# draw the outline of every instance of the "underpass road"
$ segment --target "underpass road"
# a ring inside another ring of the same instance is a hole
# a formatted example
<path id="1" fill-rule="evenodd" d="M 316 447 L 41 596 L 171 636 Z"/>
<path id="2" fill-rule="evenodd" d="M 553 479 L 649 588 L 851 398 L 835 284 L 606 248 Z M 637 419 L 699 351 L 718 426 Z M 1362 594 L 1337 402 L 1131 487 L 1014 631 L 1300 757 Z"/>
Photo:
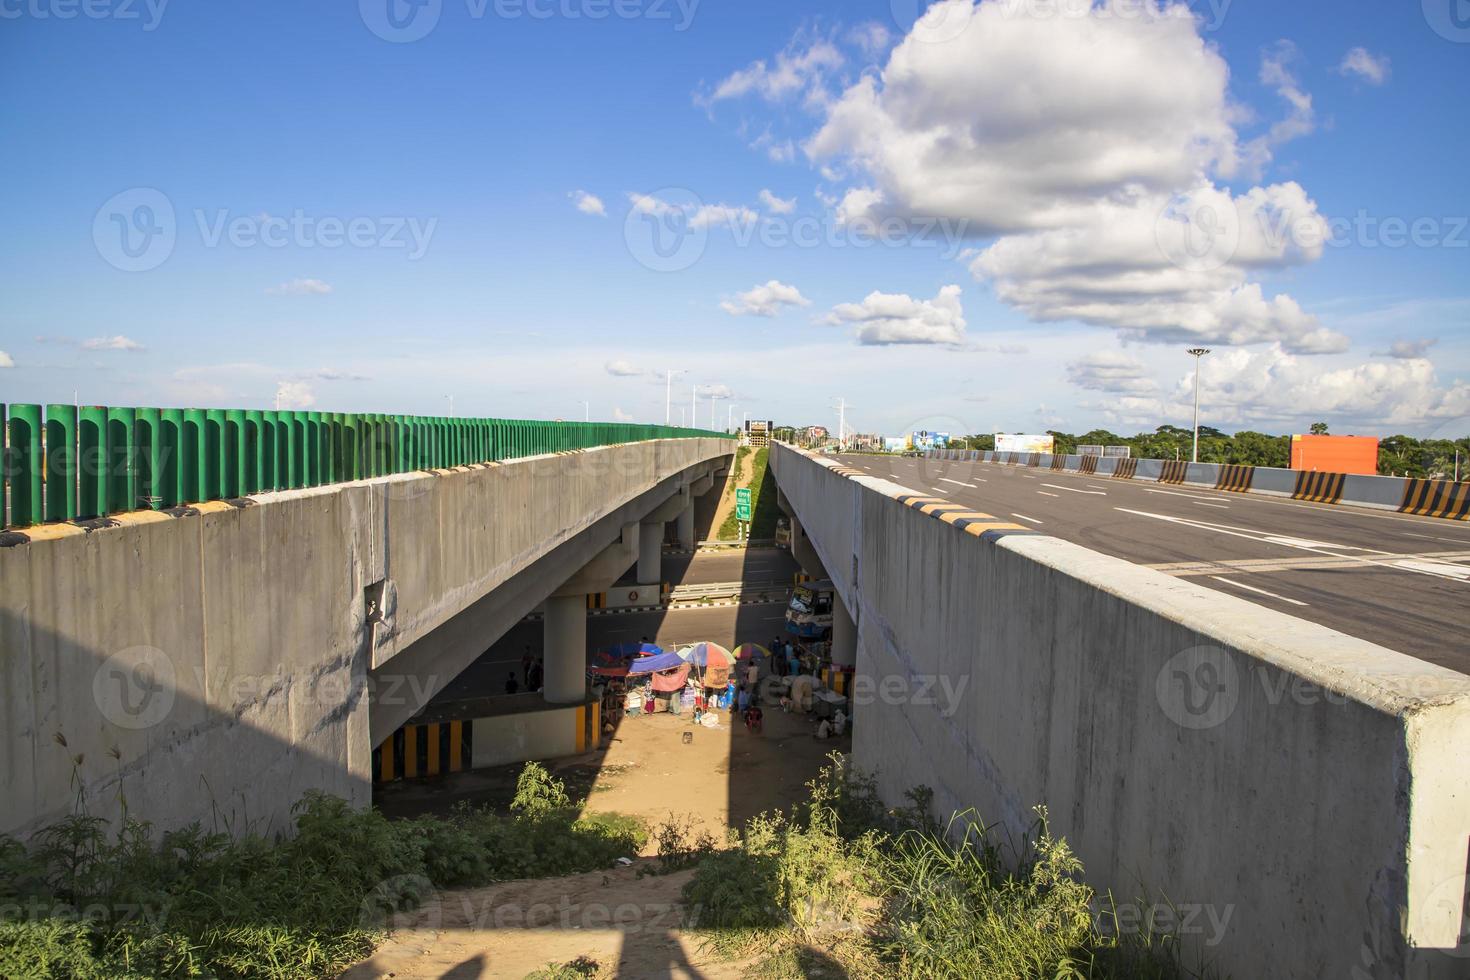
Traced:
<path id="1" fill-rule="evenodd" d="M 846 455 L 843 464 L 925 494 L 1011 520 L 1102 553 L 1129 560 L 1464 673 L 1470 673 L 1470 524 L 1339 505 L 1321 505 L 1279 498 L 980 462 Z"/>

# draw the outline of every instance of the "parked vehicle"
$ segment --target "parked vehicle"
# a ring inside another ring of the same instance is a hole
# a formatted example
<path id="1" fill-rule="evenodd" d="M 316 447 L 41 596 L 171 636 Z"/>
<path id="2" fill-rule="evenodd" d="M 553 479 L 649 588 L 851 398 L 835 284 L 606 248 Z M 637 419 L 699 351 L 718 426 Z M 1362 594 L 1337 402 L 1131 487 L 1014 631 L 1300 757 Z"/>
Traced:
<path id="1" fill-rule="evenodd" d="M 786 630 L 801 638 L 821 640 L 829 638 L 832 630 L 835 595 L 833 583 L 829 580 L 801 583 L 793 589 L 786 614 Z"/>

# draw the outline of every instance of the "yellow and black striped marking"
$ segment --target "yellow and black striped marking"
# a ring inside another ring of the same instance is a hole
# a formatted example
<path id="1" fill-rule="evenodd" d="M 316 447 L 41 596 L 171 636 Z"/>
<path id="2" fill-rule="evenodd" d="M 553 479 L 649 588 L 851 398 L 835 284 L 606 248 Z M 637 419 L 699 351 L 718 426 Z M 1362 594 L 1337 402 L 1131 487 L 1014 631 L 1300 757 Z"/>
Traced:
<path id="1" fill-rule="evenodd" d="M 405 726 L 375 750 L 372 758 L 374 781 L 383 782 L 463 771 L 471 768 L 472 740 L 472 721 L 451 721 L 444 723 Z"/>
<path id="2" fill-rule="evenodd" d="M 1050 469 L 1055 470 L 1061 470 L 1065 469 L 1066 461 L 1066 456 L 1059 454 L 1054 454 L 1052 458 Z"/>
<path id="3" fill-rule="evenodd" d="M 985 513 L 971 510 L 966 506 L 949 502 L 938 498 L 916 495 L 901 495 L 895 498 L 901 503 L 941 520 L 977 537 L 982 537 L 993 532 L 1014 532 L 1035 533 L 1031 528 L 1006 521 Z"/>
<path id="4" fill-rule="evenodd" d="M 853 685 L 854 667 L 839 667 L 830 665 L 821 669 L 821 679 L 827 688 L 840 695 L 847 695 L 851 693 Z"/>
<path id="5" fill-rule="evenodd" d="M 603 609 L 607 608 L 607 593 L 587 594 L 587 609 Z"/>
<path id="6" fill-rule="evenodd" d="M 833 472 L 846 477 L 854 477 L 867 475 L 864 471 L 848 467 L 836 466 L 831 468 Z"/>
<path id="7" fill-rule="evenodd" d="M 1234 492 L 1247 492 L 1251 490 L 1255 467 L 1248 465 L 1227 464 L 1221 466 L 1215 489 Z"/>
<path id="8" fill-rule="evenodd" d="M 1298 476 L 1293 499 L 1335 504 L 1341 501 L 1345 483 L 1345 474 L 1320 472 L 1301 472 Z"/>
<path id="9" fill-rule="evenodd" d="M 1183 484 L 1187 475 L 1188 462 L 1180 461 L 1163 461 L 1161 472 L 1157 482 L 1173 484 Z"/>
<path id="10" fill-rule="evenodd" d="M 1114 479 L 1120 479 L 1129 480 L 1133 479 L 1137 471 L 1137 459 L 1130 457 L 1117 460 L 1117 464 L 1113 476 Z"/>
<path id="11" fill-rule="evenodd" d="M 1470 482 L 1456 482 L 1413 478 L 1406 481 L 1405 493 L 1399 512 L 1455 520 L 1470 520 Z"/>
<path id="12" fill-rule="evenodd" d="M 1090 455 L 1080 457 L 1080 460 L 1078 472 L 1084 475 L 1095 475 L 1098 463 L 1098 457 Z"/>

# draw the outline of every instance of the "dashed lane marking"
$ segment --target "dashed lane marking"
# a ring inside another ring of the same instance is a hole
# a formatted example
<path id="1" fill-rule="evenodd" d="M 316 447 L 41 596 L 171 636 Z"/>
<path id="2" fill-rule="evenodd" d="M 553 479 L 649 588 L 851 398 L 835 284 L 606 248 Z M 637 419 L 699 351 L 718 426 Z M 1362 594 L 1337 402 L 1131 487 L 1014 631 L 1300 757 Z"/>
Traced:
<path id="1" fill-rule="evenodd" d="M 1043 524 L 1043 521 L 1018 513 L 1012 513 L 1011 516 L 1036 524 Z"/>
<path id="2" fill-rule="evenodd" d="M 1049 487 L 1075 493 L 1091 495 L 1100 495 L 1107 496 L 1106 492 L 1102 491 L 1096 491 L 1084 490 L 1056 485 L 1048 483 L 1042 485 Z"/>
<path id="3" fill-rule="evenodd" d="M 959 481 L 940 477 L 941 482 L 948 482 L 959 486 L 971 488 L 979 488 L 972 484 L 966 483 Z"/>
<path id="4" fill-rule="evenodd" d="M 1037 491 L 1038 495 L 1043 495 L 1054 498 L 1059 498 L 1058 494 L 1049 493 L 1045 491 Z"/>
<path id="5" fill-rule="evenodd" d="M 1229 509 L 1228 505 L 1217 504 L 1201 501 L 1192 501 L 1197 505 L 1216 508 L 1219 509 Z"/>
<path id="6" fill-rule="evenodd" d="M 1214 580 L 1242 589 L 1298 606 L 1306 607 L 1307 603 L 1264 590 L 1259 588 L 1218 576 L 1211 576 Z"/>

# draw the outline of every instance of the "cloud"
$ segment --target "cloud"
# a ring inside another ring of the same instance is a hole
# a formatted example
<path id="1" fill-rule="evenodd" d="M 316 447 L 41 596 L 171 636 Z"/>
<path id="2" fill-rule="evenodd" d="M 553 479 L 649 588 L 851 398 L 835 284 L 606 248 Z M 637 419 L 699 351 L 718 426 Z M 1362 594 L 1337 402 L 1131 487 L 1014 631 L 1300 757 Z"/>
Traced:
<path id="1" fill-rule="evenodd" d="M 606 217 L 606 209 L 603 201 L 595 195 L 579 189 L 570 195 L 578 211 L 590 215 Z"/>
<path id="2" fill-rule="evenodd" d="M 15 363 L 12 357 L 6 352 L 0 349 L 0 369 L 9 369 L 15 367 Z"/>
<path id="3" fill-rule="evenodd" d="M 1338 68 L 1339 73 L 1345 76 L 1355 76 L 1375 86 L 1384 84 L 1391 75 L 1391 65 L 1388 56 L 1374 56 L 1363 47 L 1355 47 L 1346 52 Z"/>
<path id="4" fill-rule="evenodd" d="M 776 214 L 789 214 L 794 211 L 797 203 L 797 198 L 783 199 L 778 197 L 768 189 L 762 189 L 759 194 L 759 199 L 769 212 Z"/>
<path id="5" fill-rule="evenodd" d="M 328 381 L 371 381 L 372 377 L 323 367 L 296 376 L 302 379 L 314 379 Z"/>
<path id="6" fill-rule="evenodd" d="M 624 411 L 621 407 L 614 407 L 613 412 L 614 421 L 619 422 L 631 422 L 635 419 L 633 415 Z"/>
<path id="7" fill-rule="evenodd" d="M 772 135 L 770 131 L 766 130 L 749 145 L 752 149 L 764 151 L 771 161 L 777 163 L 789 163 L 795 160 L 797 152 L 796 143 L 790 139 L 778 139 Z"/>
<path id="8" fill-rule="evenodd" d="M 281 409 L 305 410 L 316 406 L 316 398 L 312 389 L 309 385 L 301 381 L 282 380 L 277 384 L 276 399 Z"/>
<path id="9" fill-rule="evenodd" d="M 767 317 L 774 317 L 786 307 L 802 307 L 810 305 L 810 301 L 802 296 L 798 288 L 773 279 L 737 295 L 735 299 L 723 301 L 720 307 L 733 316 L 749 315 Z"/>
<path id="10" fill-rule="evenodd" d="M 1120 351 L 1103 350 L 1088 354 L 1067 364 L 1067 372 L 1069 383 L 1085 389 L 1113 393 L 1143 395 L 1155 393 L 1158 389 L 1157 383 L 1147 375 L 1144 365 L 1135 358 Z"/>
<path id="11" fill-rule="evenodd" d="M 886 294 L 875 291 L 858 304 L 848 303 L 834 307 L 822 322 L 832 325 L 857 324 L 856 339 L 864 345 L 913 344 L 935 344 L 956 345 L 964 342 L 966 326 L 960 300 L 961 288 L 957 285 L 946 285 L 933 300 L 917 300 L 905 294 Z"/>
<path id="12" fill-rule="evenodd" d="M 325 295 L 333 292 L 333 286 L 321 280 L 312 278 L 297 278 L 273 287 L 267 288 L 266 293 L 272 295 Z"/>
<path id="13" fill-rule="evenodd" d="M 1201 369 L 1202 415 L 1212 424 L 1300 424 L 1321 419 L 1348 425 L 1407 427 L 1470 416 L 1470 384 L 1460 380 L 1441 385 L 1432 364 L 1424 358 L 1351 364 L 1325 369 L 1314 359 L 1302 360 L 1276 345 L 1254 351 L 1238 349 L 1217 352 L 1204 360 Z M 1168 419 L 1187 419 L 1192 409 L 1193 373 L 1184 373 L 1170 390 L 1160 396 L 1123 395 L 1106 403 L 1080 406 L 1100 412 L 1118 421 L 1156 425 Z"/>
<path id="14" fill-rule="evenodd" d="M 115 335 L 110 337 L 102 337 L 92 338 L 81 341 L 80 345 L 83 350 L 92 351 L 116 351 L 137 352 L 145 350 L 144 346 L 136 341 L 123 335 Z"/>
<path id="15" fill-rule="evenodd" d="M 1282 342 L 1295 352 L 1336 351 L 1347 343 L 1286 295 L 1267 295 L 1252 277 L 1320 257 L 1321 247 L 1290 232 L 1326 227 L 1304 189 L 1291 183 L 1232 192 L 1217 186 L 1269 161 L 1272 148 L 1315 127 L 1312 103 L 1289 70 L 1296 49 L 1282 43 L 1263 52 L 1261 78 L 1285 100 L 1289 113 L 1267 133 L 1243 146 L 1235 127 L 1245 116 L 1229 91 L 1229 67 L 1184 5 L 1148 0 L 1105 0 L 1074 16 L 1057 17 L 1051 7 L 990 0 L 937 0 L 892 52 L 881 72 L 866 74 L 823 109 L 823 120 L 803 148 L 815 163 L 853 174 L 836 208 L 838 220 L 945 219 L 967 223 L 969 234 L 996 239 L 970 263 L 976 278 L 992 283 L 998 296 L 1039 321 L 1072 320 L 1115 329 L 1134 339 L 1231 343 Z M 1190 251 L 1215 217 L 1224 224 L 1203 263 Z"/>
<path id="16" fill-rule="evenodd" d="M 635 377 L 650 373 L 644 369 L 636 367 L 626 360 L 618 359 L 609 362 L 604 366 L 607 373 L 615 377 Z"/>
<path id="17" fill-rule="evenodd" d="M 1399 359 L 1416 359 L 1425 357 L 1429 349 L 1438 342 L 1438 338 L 1427 338 L 1414 340 L 1399 340 L 1394 342 L 1387 351 L 1374 352 L 1379 356 L 1387 356 Z"/>
<path id="18" fill-rule="evenodd" d="M 697 394 L 700 399 L 730 400 L 736 397 L 735 393 L 728 385 L 720 384 L 707 384 L 697 386 Z"/>
<path id="19" fill-rule="evenodd" d="M 760 215 L 745 205 L 711 204 L 674 204 L 657 197 L 629 191 L 627 195 L 634 212 L 662 217 L 682 213 L 692 228 L 702 229 L 721 224 L 734 228 L 739 225 L 750 225 L 757 221 Z"/>
<path id="20" fill-rule="evenodd" d="M 883 53 L 892 42 L 892 36 L 887 27 L 876 21 L 868 21 L 849 30 L 846 36 L 847 41 L 862 51 L 865 56 L 871 59 Z"/>
<path id="21" fill-rule="evenodd" d="M 754 94 L 771 103 L 780 103 L 800 95 L 808 104 L 826 100 L 825 80 L 828 74 L 840 69 L 846 60 L 831 42 L 820 39 L 807 42 L 800 36 L 777 55 L 773 64 L 758 60 L 724 78 L 707 94 L 696 94 L 694 103 L 707 108 L 720 101 L 740 98 Z"/>

